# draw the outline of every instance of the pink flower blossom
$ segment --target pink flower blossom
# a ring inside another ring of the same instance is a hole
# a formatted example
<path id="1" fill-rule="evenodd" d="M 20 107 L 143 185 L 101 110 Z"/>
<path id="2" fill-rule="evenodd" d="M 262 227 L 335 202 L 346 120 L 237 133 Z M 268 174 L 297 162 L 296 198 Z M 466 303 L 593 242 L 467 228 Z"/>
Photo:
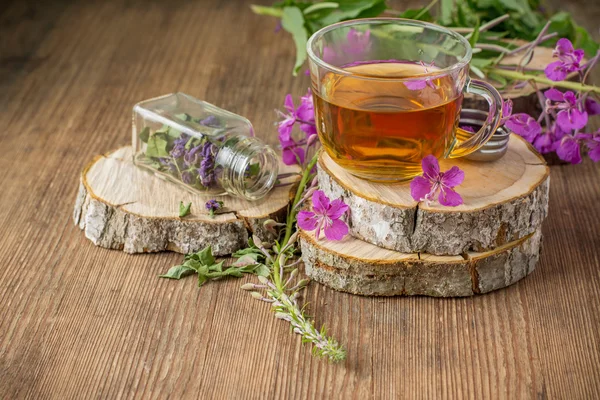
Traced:
<path id="1" fill-rule="evenodd" d="M 582 129 L 588 123 L 588 115 L 586 111 L 582 111 L 576 95 L 571 91 L 567 91 L 563 93 L 554 88 L 549 88 L 544 94 L 547 99 L 546 103 L 546 113 L 553 109 L 558 111 L 556 118 L 557 124 L 564 130 L 571 130 Z M 552 102 L 558 103 L 552 106 Z"/>
<path id="2" fill-rule="evenodd" d="M 280 139 L 280 143 L 282 148 L 282 159 L 285 165 L 293 165 L 297 164 L 300 165 L 304 164 L 305 158 L 305 150 L 302 145 L 291 139 L 287 141 Z"/>
<path id="3" fill-rule="evenodd" d="M 541 132 L 542 129 L 540 124 L 533 118 L 529 115 L 524 113 L 520 113 L 511 115 L 505 122 L 505 126 L 515 133 L 521 136 L 530 142 L 533 142 Z"/>
<path id="4" fill-rule="evenodd" d="M 600 103 L 596 102 L 593 98 L 587 97 L 585 101 L 584 108 L 590 117 L 591 116 L 600 114 Z"/>
<path id="5" fill-rule="evenodd" d="M 582 162 L 581 154 L 580 149 L 580 144 L 578 140 L 575 136 L 570 134 L 565 134 L 560 141 L 555 142 L 555 150 L 559 158 L 570 163 L 574 164 L 578 164 Z"/>
<path id="6" fill-rule="evenodd" d="M 423 176 L 417 176 L 410 182 L 411 195 L 415 201 L 425 201 L 428 203 L 435 200 L 436 195 L 440 204 L 444 206 L 457 206 L 463 204 L 463 199 L 453 188 L 461 184 L 464 179 L 464 172 L 455 166 L 445 172 L 440 172 L 439 164 L 436 158 L 432 155 L 428 155 L 422 161 Z"/>
<path id="7" fill-rule="evenodd" d="M 298 213 L 297 221 L 299 227 L 308 231 L 316 230 L 316 234 L 317 240 L 320 236 L 321 230 L 323 230 L 326 238 L 329 240 L 342 240 L 348 233 L 348 226 L 341 218 L 347 213 L 348 207 L 340 198 L 332 201 L 320 190 L 316 190 L 312 196 L 312 211 L 303 210 Z"/>
<path id="8" fill-rule="evenodd" d="M 309 89 L 306 95 L 301 97 L 300 105 L 296 109 L 291 94 L 286 95 L 284 103 L 284 107 L 287 112 L 278 111 L 278 114 L 283 118 L 278 124 L 279 140 L 283 153 L 282 157 L 283 161 L 286 165 L 303 164 L 305 160 L 307 149 L 318 142 L 317 140 L 308 140 L 317 134 L 314 113 L 314 107 L 312 95 Z M 293 137 L 293 132 L 295 124 L 299 124 L 300 130 L 304 132 L 305 138 L 298 140 Z"/>
<path id="9" fill-rule="evenodd" d="M 584 143 L 588 150 L 588 156 L 595 162 L 600 161 L 600 129 L 591 134 L 587 133 L 583 133 L 577 134 L 577 138 L 581 140 Z"/>
<path id="10" fill-rule="evenodd" d="M 428 86 L 433 89 L 437 89 L 437 87 L 432 81 L 431 77 L 428 77 L 424 79 L 417 79 L 404 82 L 404 85 L 410 90 L 421 90 Z M 429 73 L 429 68 L 434 67 L 434 62 L 426 63 L 420 60 L 420 64 L 424 69 L 424 73 Z"/>
<path id="11" fill-rule="evenodd" d="M 366 52 L 370 49 L 371 45 L 370 36 L 370 30 L 368 30 L 361 32 L 351 27 L 346 36 L 347 42 L 345 46 L 343 46 L 343 51 L 349 54 L 362 54 Z"/>
<path id="12" fill-rule="evenodd" d="M 558 42 L 553 52 L 553 56 L 558 58 L 558 60 L 547 65 L 545 69 L 545 73 L 548 79 L 555 81 L 563 81 L 568 75 L 568 74 L 576 71 L 580 71 L 582 67 L 580 64 L 584 55 L 584 51 L 580 49 L 575 50 L 570 40 L 562 37 Z"/>

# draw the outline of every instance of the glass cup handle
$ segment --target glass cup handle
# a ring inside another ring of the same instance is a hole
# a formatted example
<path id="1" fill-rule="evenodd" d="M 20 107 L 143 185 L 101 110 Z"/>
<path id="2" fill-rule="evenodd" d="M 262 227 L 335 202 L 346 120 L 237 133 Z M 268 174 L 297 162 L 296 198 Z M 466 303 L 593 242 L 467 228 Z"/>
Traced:
<path id="1" fill-rule="evenodd" d="M 482 96 L 487 102 L 489 106 L 489 110 L 488 117 L 479 131 L 474 134 L 468 133 L 457 127 L 457 136 L 468 137 L 468 139 L 460 142 L 454 146 L 448 157 L 455 158 L 465 156 L 481 148 L 493 135 L 499 126 L 502 116 L 502 98 L 498 91 L 491 85 L 487 82 L 468 78 L 464 91 L 466 93 L 470 93 Z"/>

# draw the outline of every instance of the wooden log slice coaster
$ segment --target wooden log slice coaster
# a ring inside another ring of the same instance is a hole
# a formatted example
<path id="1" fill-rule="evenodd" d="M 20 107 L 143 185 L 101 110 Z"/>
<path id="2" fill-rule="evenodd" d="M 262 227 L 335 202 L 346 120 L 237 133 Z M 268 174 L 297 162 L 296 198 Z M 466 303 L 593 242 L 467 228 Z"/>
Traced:
<path id="1" fill-rule="evenodd" d="M 214 255 L 229 254 L 247 245 L 249 231 L 264 240 L 272 240 L 271 234 L 262 226 L 266 219 L 284 220 L 295 184 L 273 189 L 265 198 L 255 202 L 251 202 L 228 196 L 200 195 L 194 194 L 147 171 L 137 168 L 132 161 L 132 148 L 128 146 L 102 156 L 98 156 L 83 170 L 74 211 L 74 221 L 95 245 L 113 249 L 121 249 L 128 253 L 154 252 L 166 250 L 189 254 L 211 244 Z M 205 207 L 205 203 L 212 198 L 224 201 L 224 212 L 211 217 Z M 179 219 L 179 202 L 192 203 L 191 214 Z M 291 168 L 281 165 L 280 172 L 291 172 Z"/>
<path id="2" fill-rule="evenodd" d="M 438 256 L 421 253 L 406 254 L 380 248 L 349 236 L 338 242 L 315 238 L 314 232 L 300 231 L 300 238 L 302 257 L 307 275 L 319 282 L 334 289 L 354 294 L 380 296 L 405 295 L 422 295 L 440 297 L 450 297 L 469 296 L 494 290 L 508 286 L 523 278 L 533 271 L 538 260 L 541 244 L 541 229 L 519 240 L 501 246 L 492 251 L 479 253 L 469 252 L 461 256 Z"/>
<path id="3" fill-rule="evenodd" d="M 351 210 L 348 220 L 351 235 L 380 247 L 405 253 L 422 252 L 437 255 L 460 255 L 471 251 L 485 252 L 524 238 L 538 230 L 548 212 L 549 170 L 541 156 L 524 140 L 516 135 L 511 135 L 507 153 L 499 160 L 492 162 L 479 162 L 462 159 L 440 160 L 442 172 L 455 164 L 465 172 L 465 180 L 457 189 L 465 203 L 456 207 L 442 207 L 437 202 L 429 204 L 414 201 L 411 196 L 409 183 L 393 184 L 374 183 L 355 177 L 340 167 L 323 151 L 319 162 L 318 176 L 320 188 L 331 198 L 341 197 Z"/>

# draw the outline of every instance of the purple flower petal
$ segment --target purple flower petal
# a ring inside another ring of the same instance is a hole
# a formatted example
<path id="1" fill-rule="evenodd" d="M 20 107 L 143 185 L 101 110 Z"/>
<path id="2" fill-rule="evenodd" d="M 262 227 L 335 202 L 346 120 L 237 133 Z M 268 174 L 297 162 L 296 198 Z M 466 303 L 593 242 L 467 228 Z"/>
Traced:
<path id="1" fill-rule="evenodd" d="M 461 128 L 461 129 L 468 132 L 473 133 L 475 133 L 475 131 L 473 127 L 468 125 L 463 125 L 459 127 Z"/>
<path id="2" fill-rule="evenodd" d="M 330 205 L 330 201 L 328 197 L 324 193 L 322 190 L 316 190 L 312 196 L 312 200 L 313 210 L 318 214 L 327 215 Z"/>
<path id="3" fill-rule="evenodd" d="M 511 130 L 515 133 L 521 136 L 530 142 L 534 142 L 533 141 L 541 132 L 541 127 L 539 123 L 529 115 L 524 113 L 514 114 L 507 120 L 505 125 Z"/>
<path id="4" fill-rule="evenodd" d="M 583 112 L 575 108 L 568 110 L 563 110 L 558 113 L 556 119 L 557 123 L 561 128 L 565 130 L 569 130 L 582 129 L 587 124 L 588 120 L 588 116 L 586 112 Z"/>
<path id="5" fill-rule="evenodd" d="M 417 176 L 412 180 L 410 184 L 411 194 L 412 198 L 416 201 L 420 201 L 424 199 L 427 194 L 429 194 L 432 188 L 432 184 L 429 180 L 422 176 Z"/>
<path id="6" fill-rule="evenodd" d="M 585 106 L 584 108 L 587 113 L 591 116 L 600 114 L 600 103 L 596 102 L 593 98 L 587 97 L 585 101 Z"/>
<path id="7" fill-rule="evenodd" d="M 297 220 L 297 225 L 302 229 L 309 231 L 316 229 L 317 225 L 317 220 L 315 217 L 315 213 L 303 210 L 298 213 Z"/>
<path id="8" fill-rule="evenodd" d="M 284 101 L 284 108 L 290 112 L 291 113 L 293 112 L 295 108 L 294 106 L 293 99 L 291 94 L 287 94 Z"/>
<path id="9" fill-rule="evenodd" d="M 566 38 L 562 38 L 557 41 L 557 42 L 556 46 L 552 54 L 559 57 L 563 57 L 571 53 L 573 53 L 574 49 L 574 48 L 570 40 Z"/>
<path id="10" fill-rule="evenodd" d="M 291 140 L 291 135 L 295 121 L 294 117 L 293 119 L 288 117 L 279 123 L 278 126 L 279 140 L 282 142 Z"/>
<path id="11" fill-rule="evenodd" d="M 283 141 L 281 142 L 283 149 L 282 156 L 283 162 L 287 165 L 303 164 L 305 160 L 305 150 L 301 147 L 296 144 L 293 140 L 289 141 Z"/>
<path id="12" fill-rule="evenodd" d="M 581 158 L 580 150 L 580 146 L 577 140 L 573 136 L 568 135 L 563 138 L 558 145 L 556 152 L 560 159 L 575 164 L 581 163 L 582 159 Z"/>
<path id="13" fill-rule="evenodd" d="M 408 81 L 404 82 L 405 87 L 409 89 L 410 90 L 420 90 L 424 89 L 427 85 L 427 81 L 425 80 L 410 80 L 412 81 Z"/>
<path id="14" fill-rule="evenodd" d="M 315 135 L 317 134 L 317 130 L 315 125 L 305 124 L 300 124 L 300 129 L 305 133 L 307 137 L 310 136 Z"/>
<path id="15" fill-rule="evenodd" d="M 342 240 L 348 233 L 348 228 L 347 224 L 343 221 L 339 219 L 334 219 L 331 225 L 324 228 L 325 237 L 329 240 L 337 240 L 335 241 Z"/>
<path id="16" fill-rule="evenodd" d="M 349 207 L 340 199 L 337 199 L 332 201 L 327 212 L 328 217 L 332 219 L 338 219 L 342 217 L 347 211 Z"/>
<path id="17" fill-rule="evenodd" d="M 541 154 L 545 154 L 550 152 L 552 151 L 553 139 L 551 134 L 547 133 L 546 134 L 542 134 L 537 137 L 533 143 L 533 145 Z"/>
<path id="18" fill-rule="evenodd" d="M 554 88 L 550 88 L 544 92 L 544 95 L 547 99 L 558 102 L 562 102 L 564 101 L 564 97 L 563 93 L 558 90 Z"/>
<path id="19" fill-rule="evenodd" d="M 441 180 L 442 184 L 448 187 L 452 188 L 461 184 L 464 180 L 465 175 L 464 171 L 460 170 L 457 166 L 453 166 L 451 169 L 441 174 Z"/>
<path id="20" fill-rule="evenodd" d="M 435 180 L 438 176 L 440 172 L 440 169 L 438 161 L 436 157 L 432 155 L 427 155 L 429 156 L 424 157 L 421 163 L 423 172 L 424 173 L 424 177 L 430 180 Z"/>
<path id="21" fill-rule="evenodd" d="M 589 150 L 588 155 L 594 162 L 596 162 L 600 161 L 600 136 L 591 141 L 587 142 Z"/>
<path id="22" fill-rule="evenodd" d="M 463 204 L 463 200 L 461 196 L 457 192 L 450 188 L 442 188 L 438 199 L 439 203 L 444 206 L 453 206 L 451 207 L 457 206 Z"/>
<path id="23" fill-rule="evenodd" d="M 563 62 L 561 61 L 557 61 L 547 65 L 544 71 L 547 78 L 553 81 L 562 81 L 567 77 L 568 73 Z"/>

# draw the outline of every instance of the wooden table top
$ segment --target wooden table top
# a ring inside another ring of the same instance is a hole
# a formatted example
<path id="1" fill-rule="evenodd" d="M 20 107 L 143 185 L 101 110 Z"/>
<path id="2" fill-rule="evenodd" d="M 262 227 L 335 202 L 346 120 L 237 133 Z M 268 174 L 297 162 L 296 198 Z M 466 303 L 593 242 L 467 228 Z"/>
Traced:
<path id="1" fill-rule="evenodd" d="M 266 304 L 254 300 L 238 287 L 253 277 L 209 283 L 199 290 L 194 279 L 171 281 L 157 278 L 182 257 L 172 253 L 136 255 L 95 247 L 73 223 L 71 216 L 81 168 L 92 156 L 130 143 L 131 106 L 137 101 L 170 92 L 183 91 L 250 118 L 260 134 L 275 142 L 274 109 L 281 107 L 285 93 L 303 94 L 310 80 L 303 75 L 293 80 L 290 73 L 295 51 L 286 33 L 274 33 L 275 21 L 250 13 L 249 2 L 227 0 L 165 1 L 124 0 L 87 2 L 15 0 L 0 4 L 0 146 L 0 186 L 0 398 L 339 398 L 600 398 L 600 165 L 587 161 L 580 165 L 551 167 L 550 214 L 543 228 L 544 242 L 541 261 L 533 274 L 507 289 L 472 298 L 364 298 L 336 292 L 314 282 L 306 292 L 310 313 L 347 347 L 348 361 L 338 366 L 314 358 L 285 322 L 275 319 Z M 600 7 L 581 0 L 560 5 L 596 34 Z"/>

